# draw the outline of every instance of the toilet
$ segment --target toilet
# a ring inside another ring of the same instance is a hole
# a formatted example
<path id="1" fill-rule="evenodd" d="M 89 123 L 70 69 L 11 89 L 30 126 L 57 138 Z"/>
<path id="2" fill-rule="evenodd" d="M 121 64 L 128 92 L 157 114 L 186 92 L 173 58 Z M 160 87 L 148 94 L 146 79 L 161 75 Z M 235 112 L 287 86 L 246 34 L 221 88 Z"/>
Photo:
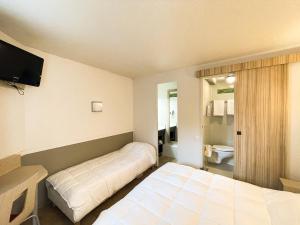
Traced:
<path id="1" fill-rule="evenodd" d="M 211 157 L 208 158 L 208 161 L 212 163 L 221 164 L 223 160 L 223 159 L 230 158 L 234 156 L 234 148 L 229 146 L 219 145 L 213 145 L 212 148 L 212 153 Z"/>

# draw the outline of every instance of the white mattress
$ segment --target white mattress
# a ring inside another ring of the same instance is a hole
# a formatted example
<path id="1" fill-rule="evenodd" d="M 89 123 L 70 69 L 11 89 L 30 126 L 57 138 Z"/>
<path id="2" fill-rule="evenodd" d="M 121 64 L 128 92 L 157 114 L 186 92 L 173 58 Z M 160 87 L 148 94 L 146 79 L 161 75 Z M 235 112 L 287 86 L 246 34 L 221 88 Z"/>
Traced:
<path id="1" fill-rule="evenodd" d="M 95 159 L 91 160 L 59 172 L 49 177 L 47 180 L 52 186 L 66 202 L 69 208 L 70 208 L 74 211 L 73 216 L 74 216 L 73 221 L 79 221 L 88 213 L 113 194 L 131 181 L 150 167 L 156 163 L 156 152 L 153 146 L 143 143 L 134 142 L 127 145 L 118 151 L 113 152 Z"/>
<path id="2" fill-rule="evenodd" d="M 300 225 L 300 195 L 291 193 L 261 188 L 253 185 L 185 166 L 172 163 L 168 163 L 150 175 L 124 198 L 109 209 L 102 212 L 94 225 L 272 225 Z"/>

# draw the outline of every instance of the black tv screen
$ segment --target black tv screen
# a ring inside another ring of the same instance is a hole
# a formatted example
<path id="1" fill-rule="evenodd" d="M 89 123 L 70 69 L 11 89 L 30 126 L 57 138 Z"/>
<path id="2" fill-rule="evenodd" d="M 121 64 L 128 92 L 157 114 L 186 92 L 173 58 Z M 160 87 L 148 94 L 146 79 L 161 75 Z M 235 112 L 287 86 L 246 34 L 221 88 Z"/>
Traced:
<path id="1" fill-rule="evenodd" d="M 1 40 L 0 41 L 0 80 L 3 80 L 15 83 L 19 83 L 34 86 L 39 86 L 40 84 L 41 77 L 44 59 L 14 46 Z"/>

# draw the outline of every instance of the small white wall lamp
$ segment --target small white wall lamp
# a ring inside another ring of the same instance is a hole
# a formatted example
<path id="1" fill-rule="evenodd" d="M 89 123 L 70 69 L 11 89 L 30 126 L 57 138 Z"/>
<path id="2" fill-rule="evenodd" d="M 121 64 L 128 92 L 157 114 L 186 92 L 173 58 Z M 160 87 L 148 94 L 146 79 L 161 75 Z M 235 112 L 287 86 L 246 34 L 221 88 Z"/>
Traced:
<path id="1" fill-rule="evenodd" d="M 234 74 L 230 74 L 225 78 L 227 79 L 225 79 L 227 84 L 234 84 L 236 80 L 236 79 Z"/>
<path id="2" fill-rule="evenodd" d="M 92 112 L 102 112 L 103 110 L 103 103 L 100 101 L 92 101 L 91 104 L 91 108 Z"/>

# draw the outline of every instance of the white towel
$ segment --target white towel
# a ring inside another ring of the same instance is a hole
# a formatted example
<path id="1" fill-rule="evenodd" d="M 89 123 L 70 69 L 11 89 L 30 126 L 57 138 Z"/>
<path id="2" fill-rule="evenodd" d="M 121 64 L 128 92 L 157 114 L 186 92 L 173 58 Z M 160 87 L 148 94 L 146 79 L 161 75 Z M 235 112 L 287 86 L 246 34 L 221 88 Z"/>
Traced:
<path id="1" fill-rule="evenodd" d="M 214 104 L 213 107 L 213 115 L 216 116 L 224 116 L 225 107 L 223 106 L 225 105 L 224 102 L 225 104 L 224 100 L 214 100 L 213 103 Z"/>
<path id="2" fill-rule="evenodd" d="M 210 145 L 205 145 L 204 154 L 206 157 L 210 158 L 212 155 L 212 146 Z"/>
<path id="3" fill-rule="evenodd" d="M 234 100 L 227 100 L 227 115 L 234 115 Z"/>

